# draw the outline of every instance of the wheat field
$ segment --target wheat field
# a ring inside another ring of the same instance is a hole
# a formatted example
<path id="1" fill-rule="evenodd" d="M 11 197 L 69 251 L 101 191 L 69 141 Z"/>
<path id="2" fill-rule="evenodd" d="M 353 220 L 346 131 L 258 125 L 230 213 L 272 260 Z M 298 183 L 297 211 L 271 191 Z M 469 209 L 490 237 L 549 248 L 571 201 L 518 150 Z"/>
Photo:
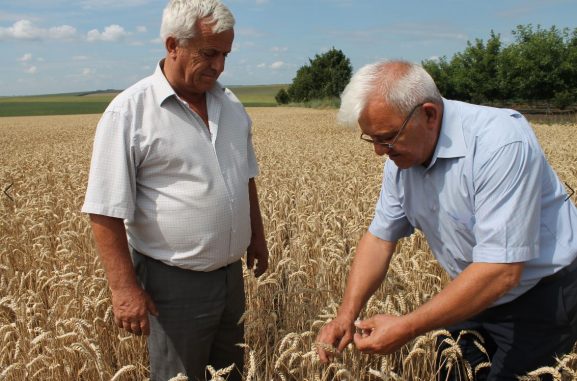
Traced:
<path id="1" fill-rule="evenodd" d="M 363 355 L 350 347 L 330 365 L 321 365 L 316 355 L 314 339 L 321 326 L 334 316 L 343 291 L 349 266 L 358 240 L 370 222 L 381 182 L 383 159 L 374 155 L 370 146 L 358 140 L 358 132 L 335 126 L 335 111 L 292 108 L 248 108 L 254 123 L 254 142 L 261 169 L 257 184 L 271 258 L 269 271 L 257 280 L 246 271 L 247 311 L 244 318 L 246 326 L 246 380 L 433 380 L 436 372 L 434 342 L 444 331 L 435 331 L 417 338 L 391 356 Z M 80 213 L 88 173 L 93 134 L 99 115 L 0 118 L 0 186 L 5 193 L 0 194 L 0 381 L 146 380 L 148 376 L 146 347 L 143 338 L 128 335 L 114 325 L 105 275 L 97 257 L 87 217 Z M 416 234 L 400 242 L 385 283 L 370 300 L 364 312 L 365 316 L 381 313 L 403 314 L 414 309 L 440 290 L 448 279 L 434 260 L 423 237 Z M 550 161 L 562 180 L 577 189 L 577 141 L 577 125 L 535 125 L 535 130 Z M 537 380 L 540 374 L 551 374 L 555 380 L 577 380 L 577 351 L 558 359 L 556 367 L 538 369 L 527 375 L 526 380 Z M 466 381 L 478 370 L 460 361 L 459 347 L 454 345 L 443 353 L 443 366 L 457 367 Z M 211 370 L 212 380 L 226 380 L 227 369 Z"/>

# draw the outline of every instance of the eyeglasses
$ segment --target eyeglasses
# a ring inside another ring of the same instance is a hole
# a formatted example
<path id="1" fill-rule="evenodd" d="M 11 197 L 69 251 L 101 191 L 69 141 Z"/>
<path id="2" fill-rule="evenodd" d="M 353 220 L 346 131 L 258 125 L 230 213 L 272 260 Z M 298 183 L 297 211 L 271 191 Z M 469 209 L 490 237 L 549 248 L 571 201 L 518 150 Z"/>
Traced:
<path id="1" fill-rule="evenodd" d="M 360 138 L 362 140 L 373 144 L 377 144 L 383 146 L 388 149 L 391 150 L 410 120 L 415 111 L 425 103 L 422 103 L 415 106 L 410 112 L 402 124 L 397 134 L 393 138 L 391 144 L 374 138 L 367 134 L 361 133 Z M 385 140 L 390 140 L 389 138 Z"/>

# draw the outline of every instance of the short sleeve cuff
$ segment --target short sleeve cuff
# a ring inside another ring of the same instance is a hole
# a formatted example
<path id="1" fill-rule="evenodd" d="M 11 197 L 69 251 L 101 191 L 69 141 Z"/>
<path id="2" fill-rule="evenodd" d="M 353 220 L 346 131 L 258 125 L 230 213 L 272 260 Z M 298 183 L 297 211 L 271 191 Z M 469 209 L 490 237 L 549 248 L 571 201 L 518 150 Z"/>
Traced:
<path id="1" fill-rule="evenodd" d="M 104 205 L 86 202 L 85 202 L 81 210 L 84 213 L 101 215 L 115 218 L 126 219 L 130 219 L 134 216 L 134 211 L 126 208 L 113 207 L 109 207 Z"/>
<path id="2" fill-rule="evenodd" d="M 525 262 L 537 257 L 539 252 L 538 248 L 525 247 L 513 248 L 498 248 L 480 247 L 478 246 L 473 249 L 473 262 L 500 263 L 510 263 Z"/>
<path id="3" fill-rule="evenodd" d="M 388 241 L 395 242 L 402 238 L 410 236 L 414 232 L 414 228 L 411 225 L 399 224 L 399 226 L 384 226 L 378 222 L 374 218 L 368 229 L 371 234 L 380 239 Z"/>

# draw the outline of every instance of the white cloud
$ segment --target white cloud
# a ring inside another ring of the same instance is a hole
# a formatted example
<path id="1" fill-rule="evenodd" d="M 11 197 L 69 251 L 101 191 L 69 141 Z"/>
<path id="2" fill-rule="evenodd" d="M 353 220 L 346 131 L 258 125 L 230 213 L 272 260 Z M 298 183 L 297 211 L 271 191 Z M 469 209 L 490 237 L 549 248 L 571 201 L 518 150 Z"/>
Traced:
<path id="1" fill-rule="evenodd" d="M 102 41 L 111 42 L 120 41 L 130 34 L 124 30 L 124 28 L 116 24 L 114 24 L 109 26 L 105 27 L 104 31 L 100 32 L 96 29 L 91 30 L 87 34 L 87 39 L 89 42 L 98 41 Z"/>
<path id="2" fill-rule="evenodd" d="M 70 39 L 76 35 L 76 28 L 68 25 L 64 25 L 53 27 L 48 29 L 36 27 L 30 20 L 24 19 L 15 22 L 11 27 L 5 28 L 0 28 L 0 39 L 32 40 L 36 40 L 55 39 L 55 40 Z"/>
<path id="3" fill-rule="evenodd" d="M 94 75 L 94 70 L 90 68 L 84 68 L 82 71 L 82 76 L 83 76 L 87 77 L 92 75 L 93 73 Z"/>
<path id="4" fill-rule="evenodd" d="M 262 69 L 268 69 L 277 70 L 286 67 L 287 65 L 285 62 L 281 61 L 276 61 L 271 64 L 261 63 L 256 65 L 257 68 Z"/>
<path id="5" fill-rule="evenodd" d="M 25 72 L 29 74 L 35 74 L 37 71 L 37 67 L 35 66 L 32 66 L 25 68 Z"/>
<path id="6" fill-rule="evenodd" d="M 286 64 L 282 61 L 277 61 L 273 63 L 270 66 L 271 69 L 276 70 L 283 68 Z"/>
<path id="7" fill-rule="evenodd" d="M 273 52 L 277 53 L 284 52 L 288 51 L 288 47 L 283 47 L 275 46 L 270 49 L 272 53 Z"/>
<path id="8" fill-rule="evenodd" d="M 32 59 L 32 55 L 31 53 L 27 53 L 25 54 L 17 60 L 21 62 L 27 62 L 31 60 Z"/>
<path id="9" fill-rule="evenodd" d="M 146 26 L 138 26 L 136 29 L 138 33 L 146 33 L 147 31 L 147 30 Z"/>
<path id="10" fill-rule="evenodd" d="M 88 56 L 79 55 L 77 56 L 73 56 L 72 59 L 76 61 L 84 61 L 89 59 Z"/>
<path id="11" fill-rule="evenodd" d="M 20 20 L 15 22 L 12 27 L 4 28 L 0 28 L 0 38 L 26 39 L 35 39 L 42 35 L 41 30 L 33 26 L 31 21 L 27 20 Z"/>

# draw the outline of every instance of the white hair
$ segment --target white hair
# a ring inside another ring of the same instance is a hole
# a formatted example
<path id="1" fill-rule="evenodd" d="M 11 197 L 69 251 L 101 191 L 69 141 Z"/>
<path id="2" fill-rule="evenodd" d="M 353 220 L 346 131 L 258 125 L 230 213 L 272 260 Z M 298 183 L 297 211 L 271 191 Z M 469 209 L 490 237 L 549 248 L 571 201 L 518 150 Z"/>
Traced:
<path id="1" fill-rule="evenodd" d="M 162 20 L 160 31 L 160 36 L 165 43 L 168 37 L 173 37 L 181 44 L 195 36 L 195 25 L 198 20 L 210 17 L 213 23 L 212 28 L 212 33 L 219 33 L 228 30 L 233 29 L 235 22 L 234 16 L 231 12 L 223 3 L 218 0 L 170 0 L 164 10 Z"/>
<path id="2" fill-rule="evenodd" d="M 357 126 L 358 120 L 370 97 L 381 97 L 389 105 L 401 113 L 407 113 L 418 104 L 426 102 L 442 103 L 442 98 L 433 79 L 422 66 L 402 60 L 388 60 L 366 65 L 355 73 L 341 95 L 341 105 L 337 117 L 339 123 L 350 126 Z"/>

